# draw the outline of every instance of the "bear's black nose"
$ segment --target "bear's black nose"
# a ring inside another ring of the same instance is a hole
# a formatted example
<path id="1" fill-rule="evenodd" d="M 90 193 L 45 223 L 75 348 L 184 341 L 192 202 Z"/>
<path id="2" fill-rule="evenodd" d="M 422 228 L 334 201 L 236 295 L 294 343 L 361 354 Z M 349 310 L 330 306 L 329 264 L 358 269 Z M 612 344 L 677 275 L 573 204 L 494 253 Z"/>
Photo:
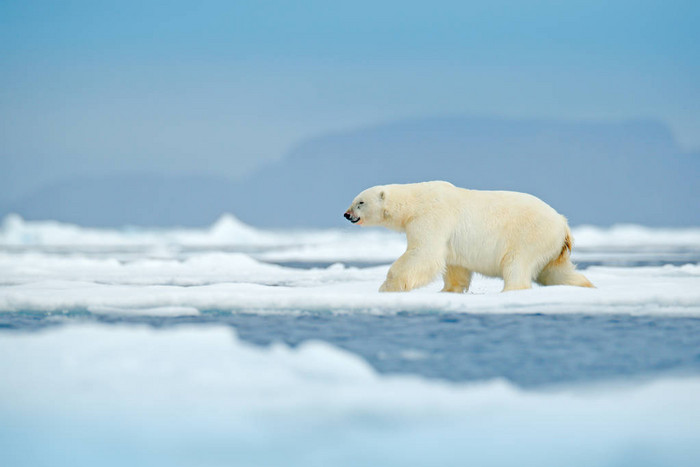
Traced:
<path id="1" fill-rule="evenodd" d="M 349 212 L 345 212 L 344 215 L 344 216 L 346 219 L 350 219 L 351 215 L 350 216 Z"/>

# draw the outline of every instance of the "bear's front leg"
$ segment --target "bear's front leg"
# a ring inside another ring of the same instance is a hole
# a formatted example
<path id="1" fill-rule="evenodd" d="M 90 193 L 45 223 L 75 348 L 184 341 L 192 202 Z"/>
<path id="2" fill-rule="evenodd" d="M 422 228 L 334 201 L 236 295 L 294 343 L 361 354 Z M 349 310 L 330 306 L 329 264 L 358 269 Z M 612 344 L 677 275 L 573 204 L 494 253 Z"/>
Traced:
<path id="1" fill-rule="evenodd" d="M 444 278 L 444 286 L 441 292 L 463 293 L 468 291 L 471 282 L 472 272 L 464 267 L 452 265 L 448 265 L 443 276 Z"/>
<path id="2" fill-rule="evenodd" d="M 385 281 L 379 289 L 380 292 L 394 292 L 409 291 L 426 285 L 433 281 L 438 274 L 444 269 L 444 256 L 439 253 L 436 255 L 422 249 L 408 250 L 392 265 L 388 273 Z"/>
<path id="3" fill-rule="evenodd" d="M 387 277 L 386 279 L 379 289 L 379 292 L 399 292 L 411 290 L 407 280 L 401 277 L 397 278 L 391 270 L 387 273 Z"/>

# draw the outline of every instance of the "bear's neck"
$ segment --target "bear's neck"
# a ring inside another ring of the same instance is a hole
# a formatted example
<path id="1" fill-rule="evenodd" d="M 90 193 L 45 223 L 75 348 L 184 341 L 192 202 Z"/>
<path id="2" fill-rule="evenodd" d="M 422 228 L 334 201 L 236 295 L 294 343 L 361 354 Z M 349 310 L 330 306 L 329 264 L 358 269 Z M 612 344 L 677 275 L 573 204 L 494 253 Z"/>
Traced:
<path id="1" fill-rule="evenodd" d="M 390 229 L 401 232 L 405 232 L 408 224 L 413 218 L 414 213 L 411 207 L 415 205 L 416 201 L 414 193 L 409 192 L 407 193 L 402 193 L 401 200 L 400 202 L 389 202 L 384 212 L 385 225 Z"/>

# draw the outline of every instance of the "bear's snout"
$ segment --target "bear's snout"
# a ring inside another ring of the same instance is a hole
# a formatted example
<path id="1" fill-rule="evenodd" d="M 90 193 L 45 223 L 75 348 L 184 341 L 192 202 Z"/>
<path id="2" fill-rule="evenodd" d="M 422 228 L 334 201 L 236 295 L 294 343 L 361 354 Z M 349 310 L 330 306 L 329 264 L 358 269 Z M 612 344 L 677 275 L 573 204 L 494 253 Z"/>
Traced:
<path id="1" fill-rule="evenodd" d="M 358 217 L 354 216 L 352 212 L 349 210 L 344 213 L 344 217 L 352 223 L 356 223 L 361 219 Z"/>

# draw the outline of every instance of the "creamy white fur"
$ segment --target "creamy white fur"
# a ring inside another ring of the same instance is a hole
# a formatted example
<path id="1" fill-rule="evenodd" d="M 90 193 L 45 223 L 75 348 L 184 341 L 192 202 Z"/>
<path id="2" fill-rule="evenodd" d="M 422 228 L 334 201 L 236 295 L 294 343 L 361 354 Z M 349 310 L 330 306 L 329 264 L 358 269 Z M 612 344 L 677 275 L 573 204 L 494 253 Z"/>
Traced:
<path id="1" fill-rule="evenodd" d="M 391 267 L 379 291 L 408 291 L 428 284 L 439 274 L 443 275 L 445 285 L 442 291 L 455 292 L 467 292 L 473 272 L 504 279 L 504 291 L 529 288 L 533 280 L 545 285 L 559 284 L 592 287 L 591 283 L 577 271 L 570 261 L 571 236 L 566 219 L 541 200 L 529 194 L 503 191 L 483 191 L 463 189 L 441 180 L 414 184 L 374 186 L 357 195 L 345 216 L 363 226 L 384 226 L 407 234 L 407 250 Z"/>

